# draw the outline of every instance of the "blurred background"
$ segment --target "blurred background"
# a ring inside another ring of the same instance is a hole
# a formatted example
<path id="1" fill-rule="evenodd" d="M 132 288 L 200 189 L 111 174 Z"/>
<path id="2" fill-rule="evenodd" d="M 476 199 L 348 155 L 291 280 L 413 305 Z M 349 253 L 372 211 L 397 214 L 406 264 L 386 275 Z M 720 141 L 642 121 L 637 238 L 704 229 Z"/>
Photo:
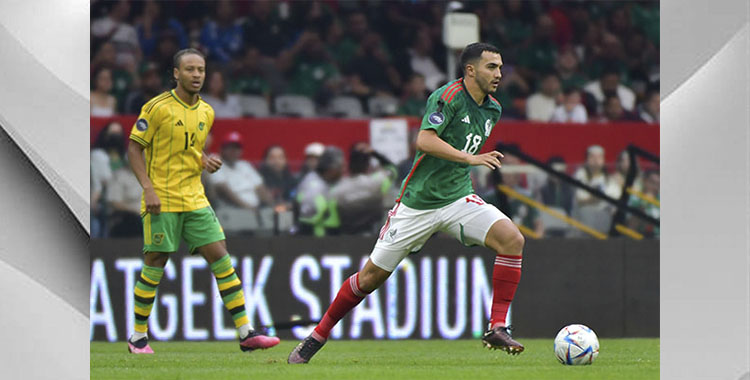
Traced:
<path id="1" fill-rule="evenodd" d="M 143 103 L 173 86 L 172 57 L 177 50 L 193 46 L 207 54 L 207 75 L 201 96 L 214 108 L 217 117 L 207 151 L 221 154 L 227 164 L 218 174 L 205 177 L 205 188 L 228 233 L 244 235 L 314 234 L 376 234 L 413 160 L 413 141 L 430 91 L 461 75 L 454 59 L 461 50 L 446 46 L 446 14 L 476 14 L 478 39 L 499 46 L 503 59 L 503 78 L 495 96 L 503 106 L 503 116 L 483 151 L 503 143 L 619 201 L 624 189 L 628 196 L 624 203 L 658 219 L 659 180 L 658 161 L 635 157 L 636 172 L 631 184 L 624 188 L 630 161 L 627 147 L 632 144 L 658 157 L 659 115 L 659 2 L 525 1 L 262 1 L 93 1 L 91 11 L 91 48 L 92 238 L 139 236 L 139 187 L 127 165 L 124 153 L 128 133 Z M 632 237 L 659 238 L 658 225 L 627 216 L 613 222 L 617 205 L 542 170 L 517 156 L 507 155 L 502 174 L 474 168 L 476 192 L 508 213 L 533 239 L 548 236 L 597 237 L 576 225 L 577 221 L 607 235 L 620 235 L 612 223 L 625 227 Z M 316 171 L 327 185 L 325 189 L 306 189 L 305 176 Z"/>
<path id="2" fill-rule="evenodd" d="M 462 47 L 474 41 L 491 42 L 503 52 L 503 78 L 495 96 L 504 112 L 481 152 L 497 149 L 505 154 L 502 170 L 471 169 L 475 192 L 510 216 L 526 237 L 524 275 L 511 311 L 520 336 L 551 337 L 566 323 L 585 323 L 604 337 L 659 336 L 659 1 L 325 1 L 91 1 L 91 339 L 117 341 L 132 332 L 132 287 L 142 261 L 141 191 L 124 154 L 130 131 L 144 102 L 173 86 L 172 61 L 175 51 L 192 46 L 207 55 L 207 76 L 201 95 L 217 114 L 206 149 L 225 160 L 220 172 L 202 177 L 206 192 L 223 226 L 243 284 L 251 322 L 287 338 L 303 338 L 309 331 L 294 320 L 319 318 L 345 277 L 364 263 L 414 158 L 414 143 L 429 92 L 462 75 L 456 62 Z M 481 336 L 491 303 L 491 265 L 487 250 L 469 248 L 438 235 L 419 254 L 407 257 L 382 290 L 374 293 L 334 330 L 334 338 L 464 338 Z M 203 259 L 177 254 L 168 264 L 150 322 L 153 339 L 234 339 L 234 331 Z"/>

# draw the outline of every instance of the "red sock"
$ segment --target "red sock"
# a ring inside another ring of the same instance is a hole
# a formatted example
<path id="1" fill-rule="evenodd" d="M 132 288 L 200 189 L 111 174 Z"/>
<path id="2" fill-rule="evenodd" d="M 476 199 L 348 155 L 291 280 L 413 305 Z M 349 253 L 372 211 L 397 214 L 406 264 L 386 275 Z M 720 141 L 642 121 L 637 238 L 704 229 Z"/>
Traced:
<path id="1" fill-rule="evenodd" d="M 495 261 L 493 272 L 493 299 L 490 322 L 492 328 L 498 325 L 505 326 L 507 311 L 516 291 L 521 276 L 522 256 L 517 256 L 497 255 Z"/>
<path id="2" fill-rule="evenodd" d="M 361 302 L 367 294 L 359 289 L 358 282 L 358 273 L 355 273 L 346 280 L 342 285 L 339 291 L 320 322 L 314 330 L 313 334 L 314 338 L 320 341 L 326 340 L 330 334 L 331 329 L 336 325 L 336 323 Z"/>

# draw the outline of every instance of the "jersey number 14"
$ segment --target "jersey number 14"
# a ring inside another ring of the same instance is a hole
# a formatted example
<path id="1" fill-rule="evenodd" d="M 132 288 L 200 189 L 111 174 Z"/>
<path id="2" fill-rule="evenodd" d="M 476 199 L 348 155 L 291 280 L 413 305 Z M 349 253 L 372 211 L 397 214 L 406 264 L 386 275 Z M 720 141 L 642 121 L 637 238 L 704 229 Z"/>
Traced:
<path id="1" fill-rule="evenodd" d="M 185 136 L 185 145 L 184 149 L 187 150 L 188 148 L 188 143 L 190 147 L 194 146 L 195 142 L 195 133 L 189 134 L 188 132 L 184 132 Z"/>

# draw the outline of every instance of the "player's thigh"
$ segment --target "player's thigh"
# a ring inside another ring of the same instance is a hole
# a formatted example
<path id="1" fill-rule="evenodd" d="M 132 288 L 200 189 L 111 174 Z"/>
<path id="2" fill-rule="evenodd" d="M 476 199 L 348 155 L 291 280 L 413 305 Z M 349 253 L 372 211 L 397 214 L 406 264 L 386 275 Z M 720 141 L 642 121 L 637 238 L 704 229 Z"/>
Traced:
<path id="1" fill-rule="evenodd" d="M 212 208 L 209 206 L 204 208 L 184 213 L 183 236 L 188 245 L 191 254 L 195 253 L 199 247 L 203 247 L 202 250 L 211 249 L 209 253 L 220 251 L 226 252 L 226 247 L 222 244 L 211 244 L 225 241 L 225 236 L 222 228 Z"/>
<path id="2" fill-rule="evenodd" d="M 388 214 L 389 215 L 382 229 L 371 254 L 370 259 L 376 266 L 389 272 L 393 272 L 401 261 L 410 253 L 419 251 L 425 243 L 435 231 L 435 210 L 420 210 L 412 209 L 398 202 Z"/>
<path id="3" fill-rule="evenodd" d="M 143 252 L 161 252 L 168 253 L 177 251 L 181 239 L 182 221 L 179 213 L 163 212 L 157 215 L 147 213 L 142 217 L 144 240 Z"/>
<path id="4" fill-rule="evenodd" d="M 462 198 L 451 204 L 441 209 L 440 220 L 441 218 L 441 230 L 452 236 L 468 247 L 478 245 L 490 248 L 486 243 L 486 239 L 489 234 L 492 227 L 495 223 L 502 220 L 506 220 L 510 221 L 509 217 L 504 214 L 493 205 L 484 202 L 479 196 L 473 194 Z"/>

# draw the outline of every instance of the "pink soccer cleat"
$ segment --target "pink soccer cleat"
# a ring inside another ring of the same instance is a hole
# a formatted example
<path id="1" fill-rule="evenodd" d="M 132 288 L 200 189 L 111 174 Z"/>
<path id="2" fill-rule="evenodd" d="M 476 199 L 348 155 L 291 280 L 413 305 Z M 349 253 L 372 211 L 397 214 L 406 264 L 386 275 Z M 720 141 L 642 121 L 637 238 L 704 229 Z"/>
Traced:
<path id="1" fill-rule="evenodd" d="M 135 342 L 132 342 L 131 339 L 128 339 L 128 351 L 133 354 L 154 354 L 154 352 L 148 343 L 148 339 L 149 338 L 145 337 Z"/>
<path id="2" fill-rule="evenodd" d="M 256 349 L 267 349 L 279 344 L 280 340 L 278 337 L 270 337 L 259 333 L 253 330 L 247 335 L 244 339 L 240 338 L 240 347 L 243 352 L 247 352 L 252 351 Z"/>

